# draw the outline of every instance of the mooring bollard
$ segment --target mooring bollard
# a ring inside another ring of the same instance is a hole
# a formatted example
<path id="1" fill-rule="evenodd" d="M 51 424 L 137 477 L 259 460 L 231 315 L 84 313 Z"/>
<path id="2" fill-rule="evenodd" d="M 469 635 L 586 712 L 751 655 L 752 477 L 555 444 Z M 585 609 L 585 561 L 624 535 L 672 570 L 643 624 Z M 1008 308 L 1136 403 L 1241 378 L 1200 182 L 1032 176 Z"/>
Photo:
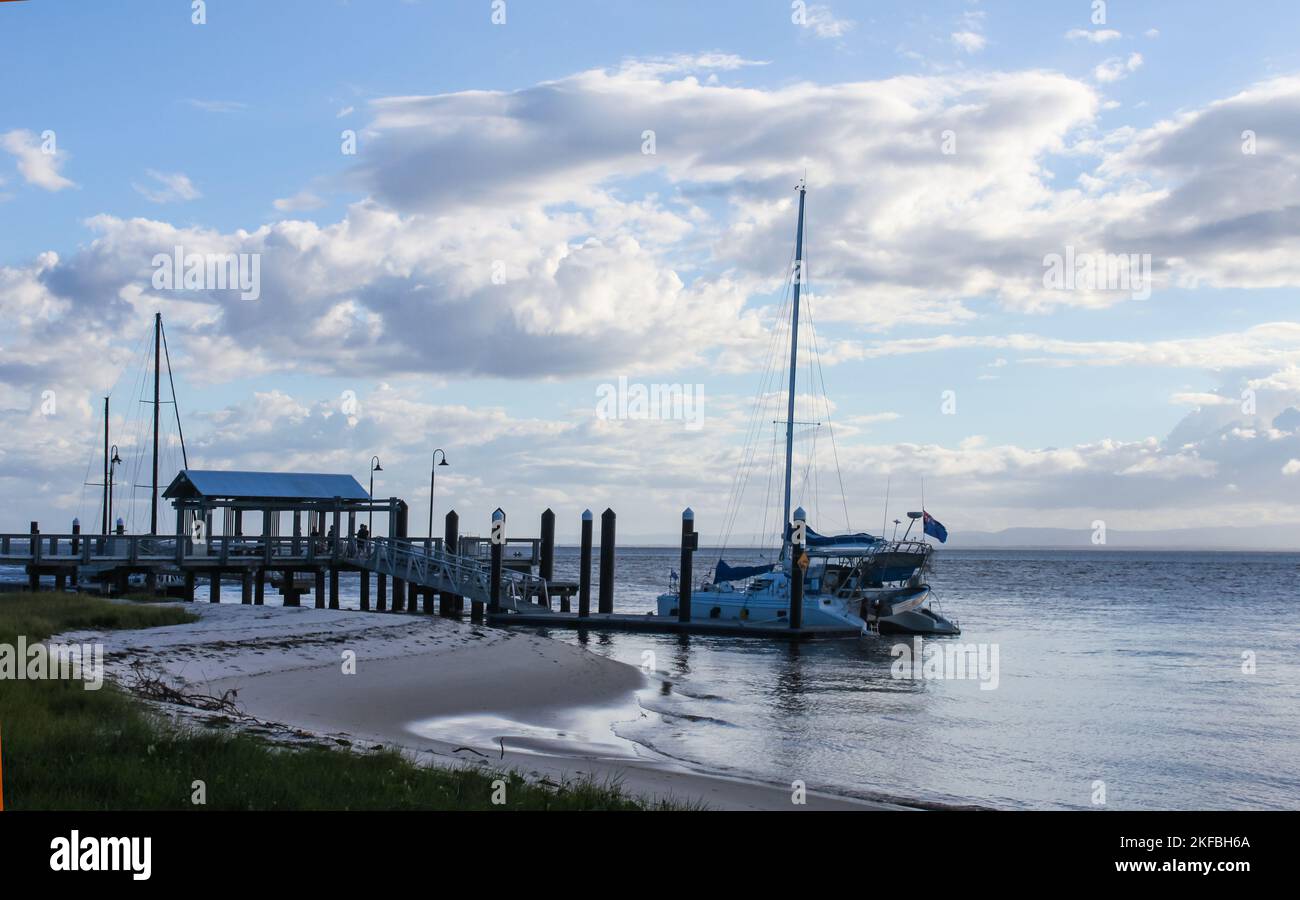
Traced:
<path id="1" fill-rule="evenodd" d="M 503 552 L 506 539 L 506 516 L 503 510 L 499 508 L 492 514 L 490 537 L 490 589 L 488 610 L 490 614 L 498 614 L 501 610 L 502 573 Z"/>
<path id="2" fill-rule="evenodd" d="M 794 512 L 794 526 L 792 536 L 792 545 L 790 587 L 789 628 L 794 629 L 801 629 L 804 583 L 804 577 L 808 563 L 808 559 L 805 551 L 806 535 L 806 514 L 801 506 Z"/>
<path id="3" fill-rule="evenodd" d="M 698 536 L 694 529 L 694 512 L 688 507 L 683 511 L 682 519 L 680 562 L 678 614 L 678 622 L 689 623 L 691 619 L 693 553 L 698 547 Z"/>
<path id="4" fill-rule="evenodd" d="M 579 584 L 579 609 L 578 616 L 583 619 L 590 615 L 591 574 L 593 530 L 593 514 L 589 509 L 582 512 L 580 561 Z"/>
<path id="5" fill-rule="evenodd" d="M 603 614 L 612 614 L 614 605 L 615 549 L 615 512 L 608 507 L 602 515 L 600 555 L 599 612 Z"/>

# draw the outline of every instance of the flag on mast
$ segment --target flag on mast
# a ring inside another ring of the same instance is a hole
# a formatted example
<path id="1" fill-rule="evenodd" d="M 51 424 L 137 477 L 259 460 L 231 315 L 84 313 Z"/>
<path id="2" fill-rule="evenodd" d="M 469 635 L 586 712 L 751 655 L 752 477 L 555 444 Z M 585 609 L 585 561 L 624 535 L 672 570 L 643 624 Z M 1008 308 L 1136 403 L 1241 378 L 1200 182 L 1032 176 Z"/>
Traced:
<path id="1" fill-rule="evenodd" d="M 934 518 L 927 512 L 923 510 L 923 526 L 924 534 L 935 538 L 941 543 L 945 543 L 948 537 L 948 533 L 944 525 Z"/>

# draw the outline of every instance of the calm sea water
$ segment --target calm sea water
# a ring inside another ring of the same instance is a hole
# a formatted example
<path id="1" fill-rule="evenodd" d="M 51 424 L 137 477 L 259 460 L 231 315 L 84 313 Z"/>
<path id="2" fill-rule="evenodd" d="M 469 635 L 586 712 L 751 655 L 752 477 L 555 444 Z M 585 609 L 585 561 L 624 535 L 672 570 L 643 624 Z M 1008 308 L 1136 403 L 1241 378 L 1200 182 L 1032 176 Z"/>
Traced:
<path id="1" fill-rule="evenodd" d="M 635 665 L 652 664 L 659 687 L 642 695 L 643 718 L 617 725 L 618 734 L 683 762 L 783 783 L 801 780 L 812 788 L 1013 808 L 1093 808 L 1104 784 L 1105 808 L 1300 808 L 1300 660 L 1297 655 L 1300 554 L 1086 551 L 944 551 L 931 578 L 945 614 L 961 621 L 961 642 L 998 647 L 998 687 L 981 691 L 978 680 L 901 680 L 892 676 L 894 636 L 795 645 L 729 638 L 552 631 L 550 636 Z M 620 548 L 617 563 L 616 609 L 649 612 L 677 562 L 675 549 Z M 577 549 L 557 548 L 557 577 L 576 579 Z M 344 606 L 356 603 L 356 581 L 343 578 Z M 754 553 L 731 552 L 729 563 L 758 562 Z M 700 552 L 696 571 L 712 564 L 715 554 Z M 238 591 L 227 588 L 223 600 L 238 602 Z"/>

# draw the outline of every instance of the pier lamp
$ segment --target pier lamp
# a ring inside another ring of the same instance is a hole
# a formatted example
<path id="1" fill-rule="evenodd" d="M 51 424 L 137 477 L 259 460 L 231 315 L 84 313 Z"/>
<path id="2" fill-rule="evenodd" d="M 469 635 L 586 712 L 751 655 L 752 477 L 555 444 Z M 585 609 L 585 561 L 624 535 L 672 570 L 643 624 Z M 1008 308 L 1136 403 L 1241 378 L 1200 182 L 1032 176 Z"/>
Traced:
<path id="1" fill-rule="evenodd" d="M 434 492 L 436 476 L 436 469 L 440 466 L 448 466 L 445 452 L 440 448 L 434 451 L 432 455 L 430 491 L 430 502 L 428 532 L 429 539 L 433 538 L 433 530 Z M 438 454 L 442 454 L 442 458 L 440 462 L 438 460 Z"/>
<path id="2" fill-rule="evenodd" d="M 377 471 L 383 471 L 379 458 L 376 454 L 372 458 L 370 468 L 370 488 L 369 492 L 370 496 L 371 504 L 367 529 L 373 539 L 373 506 L 374 484 L 374 473 Z"/>
<path id="3" fill-rule="evenodd" d="M 108 497 L 107 519 L 112 522 L 113 493 L 113 489 L 116 467 L 122 463 L 118 450 L 118 446 L 113 444 L 111 450 L 111 456 L 109 472 Z"/>

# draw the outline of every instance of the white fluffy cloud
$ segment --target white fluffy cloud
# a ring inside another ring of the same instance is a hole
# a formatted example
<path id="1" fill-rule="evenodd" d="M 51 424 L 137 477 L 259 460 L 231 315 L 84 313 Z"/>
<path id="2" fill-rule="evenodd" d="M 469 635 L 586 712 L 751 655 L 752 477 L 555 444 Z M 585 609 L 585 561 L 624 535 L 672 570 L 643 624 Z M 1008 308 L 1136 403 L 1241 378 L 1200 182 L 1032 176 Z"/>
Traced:
<path id="1" fill-rule="evenodd" d="M 738 72 L 751 61 L 708 54 L 629 63 L 520 89 L 387 98 L 371 104 L 359 161 L 346 183 L 364 194 L 338 222 L 285 218 L 248 230 L 223 231 L 151 219 L 93 218 L 91 241 L 69 256 L 46 255 L 0 268 L 0 311 L 9 327 L 0 361 L 0 426 L 17 439 L 2 451 L 7 471 L 27 472 L 34 484 L 64 483 L 94 425 L 98 372 L 117 373 L 130 353 L 114 335 L 135 334 L 154 307 L 163 309 L 192 382 L 212 384 L 288 371 L 397 386 L 366 392 L 355 424 L 318 399 L 271 388 L 209 417 L 193 436 L 195 455 L 217 466 L 356 468 L 379 445 L 416 458 L 425 430 L 451 429 L 536 489 L 520 502 L 547 501 L 548 490 L 602 502 L 635 485 L 647 508 L 725 489 L 738 427 L 725 411 L 704 438 L 577 415 L 522 418 L 420 399 L 405 388 L 408 377 L 609 378 L 628 371 L 671 372 L 692 364 L 739 371 L 762 359 L 772 310 L 756 299 L 780 288 L 791 249 L 795 177 L 809 172 L 809 294 L 820 317 L 865 326 L 959 329 L 988 301 L 1019 312 L 1122 304 L 1127 296 L 1103 291 L 1050 291 L 1043 286 L 1044 255 L 1070 248 L 1151 254 L 1157 286 L 1292 287 L 1300 284 L 1299 79 L 1277 79 L 1140 130 L 1098 131 L 1099 94 L 1093 85 L 1052 72 L 961 72 L 860 83 L 747 88 L 700 80 L 698 72 Z M 857 442 L 890 420 L 883 411 L 846 422 L 844 456 L 868 502 L 882 471 L 931 472 L 955 500 L 1012 510 L 1077 507 L 1083 497 L 1124 510 L 1276 502 L 1283 470 L 1300 455 L 1291 416 L 1300 382 L 1300 325 L 1280 321 L 1216 337 L 1137 341 L 1081 341 L 1022 334 L 989 337 L 959 334 L 863 343 L 855 333 L 825 348 L 828 361 L 981 346 L 1025 364 L 1171 366 L 1232 372 L 1220 390 L 1174 398 L 1196 406 L 1169 437 L 1042 450 L 983 444 L 872 446 Z M 250 253 L 260 259 L 260 300 L 244 301 L 233 291 L 155 291 L 150 260 L 178 246 L 191 253 Z M 33 413 L 45 388 L 74 398 L 56 423 Z M 281 212 L 306 210 L 317 195 L 288 184 Z M 1259 391 L 1258 412 L 1246 414 L 1232 401 L 1244 387 Z M 449 482 L 471 498 L 475 477 L 464 463 Z M 1071 184 L 1052 172 L 1060 159 L 1087 170 Z M 1254 153 L 1242 153 L 1244 130 L 1255 134 Z"/>
<path id="2" fill-rule="evenodd" d="M 76 185 L 62 175 L 60 170 L 67 158 L 67 153 L 57 148 L 57 141 L 51 142 L 46 138 L 23 128 L 0 134 L 0 147 L 16 158 L 18 170 L 26 182 L 46 190 L 56 192 Z"/>

